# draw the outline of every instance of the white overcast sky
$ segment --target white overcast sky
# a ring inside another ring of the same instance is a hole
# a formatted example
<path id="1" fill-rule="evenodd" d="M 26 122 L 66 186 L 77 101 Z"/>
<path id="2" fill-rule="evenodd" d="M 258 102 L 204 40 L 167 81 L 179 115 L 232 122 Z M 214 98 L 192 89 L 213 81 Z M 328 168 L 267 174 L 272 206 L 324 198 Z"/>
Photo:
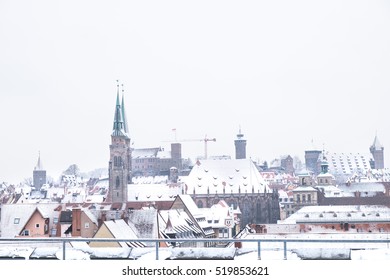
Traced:
<path id="1" fill-rule="evenodd" d="M 177 139 L 217 138 L 217 142 L 209 142 L 208 155 L 234 155 L 234 141 L 240 125 L 247 141 L 247 156 L 257 160 L 271 160 L 287 154 L 304 159 L 304 153 L 313 139 L 317 146 L 333 152 L 368 153 L 376 133 L 385 148 L 385 166 L 390 163 L 389 99 L 390 87 L 390 1 L 384 1 L 158 1 L 58 1 L 0 0 L 0 182 L 18 183 L 32 174 L 39 152 L 48 175 L 57 179 L 60 173 L 75 162 L 83 172 L 108 166 L 110 137 L 114 112 L 117 79 L 124 84 L 126 107 L 131 136 L 135 148 L 167 146 L 174 137 L 173 128 L 177 128 Z M 183 142 L 183 157 L 203 155 L 204 145 L 200 142 Z"/>

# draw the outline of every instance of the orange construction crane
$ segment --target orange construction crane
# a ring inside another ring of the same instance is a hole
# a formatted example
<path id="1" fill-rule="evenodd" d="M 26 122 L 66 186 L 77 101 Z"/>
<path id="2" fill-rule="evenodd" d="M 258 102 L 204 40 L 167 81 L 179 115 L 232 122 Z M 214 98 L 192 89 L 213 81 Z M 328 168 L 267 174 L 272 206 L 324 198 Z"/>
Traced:
<path id="1" fill-rule="evenodd" d="M 176 140 L 176 139 L 172 141 L 164 141 L 167 142 L 178 142 L 176 143 L 185 142 L 193 142 L 200 141 L 204 142 L 204 156 L 206 160 L 208 155 L 207 150 L 207 143 L 210 141 L 216 142 L 216 138 L 207 138 L 207 134 L 204 139 L 188 139 Z"/>

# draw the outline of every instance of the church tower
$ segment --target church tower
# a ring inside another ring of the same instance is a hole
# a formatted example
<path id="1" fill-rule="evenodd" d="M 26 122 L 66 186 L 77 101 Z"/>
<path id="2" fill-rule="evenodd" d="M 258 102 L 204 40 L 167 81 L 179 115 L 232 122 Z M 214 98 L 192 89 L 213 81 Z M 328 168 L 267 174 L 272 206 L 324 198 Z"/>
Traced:
<path id="1" fill-rule="evenodd" d="M 130 140 L 124 104 L 123 88 L 122 91 L 122 103 L 120 103 L 119 90 L 119 84 L 118 86 L 115 110 L 113 125 L 113 129 L 111 135 L 110 155 L 109 168 L 109 191 L 107 199 L 110 202 L 126 203 L 128 199 L 128 184 L 131 183 L 131 153 Z"/>
<path id="2" fill-rule="evenodd" d="M 379 141 L 379 140 L 376 134 L 373 144 L 370 147 L 370 151 L 373 157 L 374 161 L 374 168 L 377 169 L 384 169 L 384 148 Z"/>
<path id="3" fill-rule="evenodd" d="M 234 141 L 235 145 L 235 158 L 238 159 L 246 159 L 246 144 L 247 140 L 244 139 L 244 135 L 241 133 L 241 129 L 240 127 L 239 132 L 237 135 L 237 139 Z"/>
<path id="4" fill-rule="evenodd" d="M 36 190 L 40 190 L 43 184 L 46 184 L 46 170 L 44 170 L 42 164 L 40 156 L 40 152 L 39 154 L 37 164 L 34 169 L 33 172 L 33 185 Z"/>

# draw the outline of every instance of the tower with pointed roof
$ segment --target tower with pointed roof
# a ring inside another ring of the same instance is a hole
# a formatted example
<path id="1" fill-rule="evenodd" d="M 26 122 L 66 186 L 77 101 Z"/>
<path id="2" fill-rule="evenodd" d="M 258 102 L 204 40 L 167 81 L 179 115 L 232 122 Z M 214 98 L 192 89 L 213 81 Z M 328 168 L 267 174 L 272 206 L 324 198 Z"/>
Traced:
<path id="1" fill-rule="evenodd" d="M 235 145 L 235 158 L 238 159 L 246 159 L 246 144 L 247 140 L 244 139 L 244 134 L 242 134 L 241 130 L 241 126 L 239 129 L 239 133 L 237 135 L 237 139 L 234 141 Z"/>
<path id="2" fill-rule="evenodd" d="M 33 171 L 33 185 L 36 190 L 40 190 L 43 185 L 46 184 L 46 170 L 43 169 L 40 153 L 39 154 L 37 162 L 37 163 Z"/>
<path id="3" fill-rule="evenodd" d="M 379 140 L 376 134 L 373 144 L 370 147 L 370 151 L 373 157 L 374 163 L 373 169 L 384 169 L 384 148 L 379 141 Z"/>
<path id="4" fill-rule="evenodd" d="M 110 153 L 109 170 L 109 192 L 107 198 L 108 201 L 114 203 L 123 203 L 127 202 L 127 197 L 128 185 L 131 181 L 131 169 L 132 171 L 131 162 L 131 154 L 130 139 L 124 104 L 124 94 L 122 89 L 122 102 L 120 102 L 119 89 L 119 83 L 117 86 L 117 94 L 113 125 L 113 129 L 111 135 Z"/>

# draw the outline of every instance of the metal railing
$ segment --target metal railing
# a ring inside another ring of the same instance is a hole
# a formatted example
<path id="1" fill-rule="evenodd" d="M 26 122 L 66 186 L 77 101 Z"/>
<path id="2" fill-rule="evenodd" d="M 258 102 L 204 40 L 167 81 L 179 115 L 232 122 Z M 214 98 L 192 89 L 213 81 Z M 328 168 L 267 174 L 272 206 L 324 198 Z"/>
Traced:
<path id="1" fill-rule="evenodd" d="M 233 246 L 245 243 L 257 243 L 257 259 L 261 261 L 262 244 L 271 243 L 278 243 L 283 245 L 283 259 L 287 260 L 288 243 L 339 243 L 349 244 L 347 243 L 371 244 L 375 243 L 382 244 L 387 244 L 387 248 L 390 248 L 390 236 L 386 234 L 386 238 L 380 239 L 373 238 L 371 239 L 338 239 L 334 238 L 312 239 L 282 238 L 272 238 L 250 239 L 231 239 L 210 238 L 188 239 L 124 239 L 102 238 L 0 238 L 0 245 L 15 245 L 43 243 L 51 243 L 62 244 L 62 259 L 66 260 L 66 254 L 67 244 L 79 242 L 87 243 L 94 242 L 110 243 L 131 242 L 129 243 L 135 242 L 154 243 L 155 253 L 155 259 L 159 261 L 160 249 L 161 251 L 160 243 L 180 243 L 189 242 L 209 244 L 213 243 L 217 244 L 223 241 Z"/>

